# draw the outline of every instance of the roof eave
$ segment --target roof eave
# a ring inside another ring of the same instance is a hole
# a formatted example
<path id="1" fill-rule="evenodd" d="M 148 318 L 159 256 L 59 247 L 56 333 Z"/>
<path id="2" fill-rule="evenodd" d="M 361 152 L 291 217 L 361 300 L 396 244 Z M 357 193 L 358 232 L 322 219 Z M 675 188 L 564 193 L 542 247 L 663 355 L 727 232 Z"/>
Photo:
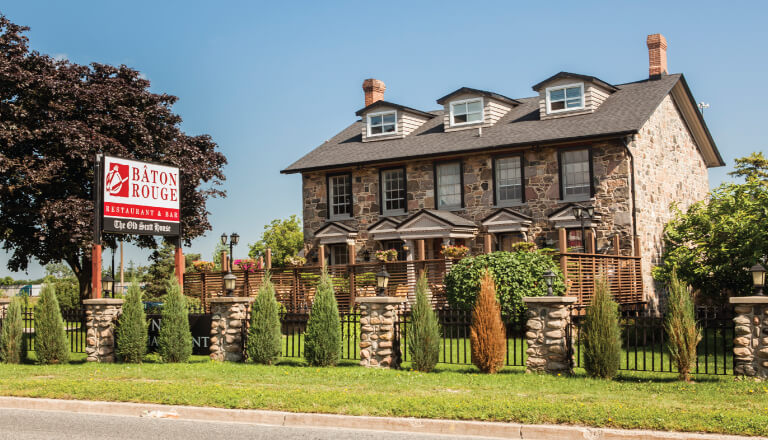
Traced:
<path id="1" fill-rule="evenodd" d="M 703 117 L 701 111 L 696 110 L 695 113 L 697 121 L 702 127 L 708 142 L 709 143 L 718 162 L 718 164 L 711 167 L 716 167 L 725 166 L 726 164 L 722 157 Z M 688 99 L 695 109 L 698 109 L 695 99 L 687 83 L 683 74 L 680 74 L 680 77 L 679 81 Z"/>

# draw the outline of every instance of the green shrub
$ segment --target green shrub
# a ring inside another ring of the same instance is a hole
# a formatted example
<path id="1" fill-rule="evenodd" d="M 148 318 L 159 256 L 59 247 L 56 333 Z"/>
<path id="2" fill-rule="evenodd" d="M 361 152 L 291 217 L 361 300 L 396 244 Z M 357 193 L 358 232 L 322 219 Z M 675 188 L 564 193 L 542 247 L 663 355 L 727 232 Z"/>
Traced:
<path id="1" fill-rule="evenodd" d="M 281 356 L 281 346 L 282 338 L 280 316 L 280 306 L 275 297 L 274 287 L 268 274 L 259 289 L 257 297 L 252 306 L 250 327 L 248 333 L 247 345 L 246 349 L 248 357 L 255 363 L 271 365 Z"/>
<path id="2" fill-rule="evenodd" d="M 39 301 L 37 303 L 34 314 L 35 318 L 35 350 L 38 362 L 45 364 L 67 363 L 69 359 L 69 346 L 65 327 L 60 310 L 55 291 L 55 286 L 46 282 L 43 286 Z"/>
<path id="3" fill-rule="evenodd" d="M 332 283 L 328 273 L 324 270 L 317 287 L 317 291 L 312 306 L 305 336 L 305 358 L 310 365 L 317 366 L 328 366 L 335 365 L 340 357 L 341 343 L 341 331 L 339 314 Z"/>
<path id="4" fill-rule="evenodd" d="M 0 334 L 0 361 L 7 363 L 19 364 L 24 356 L 23 349 L 23 330 L 22 307 L 22 300 L 15 296 L 11 301 L 6 311 L 6 314 L 2 322 L 2 331 Z"/>
<path id="5" fill-rule="evenodd" d="M 566 288 L 558 265 L 546 252 L 539 250 L 522 250 L 517 252 L 497 252 L 465 258 L 454 264 L 445 278 L 447 299 L 452 308 L 469 311 L 473 309 L 480 286 L 481 274 L 485 268 L 490 269 L 496 288 L 496 294 L 501 307 L 503 319 L 507 322 L 520 320 L 525 309 L 522 296 L 543 296 L 547 294 L 547 287 L 542 275 L 550 269 L 558 275 L 553 282 L 553 294 L 562 295 Z"/>
<path id="6" fill-rule="evenodd" d="M 136 280 L 133 279 L 128 289 L 117 329 L 117 353 L 121 358 L 123 362 L 130 363 L 141 363 L 142 359 L 146 352 L 148 343 L 148 337 L 147 320 L 142 301 L 142 292 Z"/>
<path id="7" fill-rule="evenodd" d="M 193 346 L 188 317 L 188 309 L 187 302 L 183 296 L 177 280 L 173 275 L 168 282 L 167 292 L 161 313 L 161 323 L 158 335 L 158 352 L 165 363 L 187 362 L 192 353 Z"/>
<path id="8" fill-rule="evenodd" d="M 55 279 L 53 282 L 60 310 L 62 314 L 70 314 L 76 312 L 80 305 L 80 300 L 79 285 L 76 278 Z"/>
<path id="9" fill-rule="evenodd" d="M 472 363 L 484 373 L 493 374 L 497 372 L 503 367 L 507 351 L 506 332 L 501 317 L 501 309 L 496 297 L 495 286 L 490 271 L 486 269 L 481 279 L 480 288 L 472 315 L 472 321 L 470 332 Z"/>
<path id="10" fill-rule="evenodd" d="M 589 376 L 611 379 L 615 376 L 619 366 L 621 351 L 621 332 L 619 326 L 618 304 L 612 299 L 605 279 L 596 280 L 595 292 L 591 302 L 586 311 L 580 335 L 584 358 L 584 366 Z"/>
<path id="11" fill-rule="evenodd" d="M 668 337 L 668 346 L 671 358 L 677 366 L 680 380 L 690 381 L 690 373 L 696 362 L 696 350 L 698 342 L 702 339 L 701 331 L 696 322 L 694 304 L 687 284 L 679 280 L 676 272 L 673 268 L 670 278 L 667 311 L 664 324 Z"/>
<path id="12" fill-rule="evenodd" d="M 432 371 L 438 361 L 440 344 L 440 328 L 436 314 L 431 305 L 427 296 L 427 282 L 426 278 L 423 274 L 419 279 L 416 288 L 416 302 L 413 307 L 411 313 L 411 328 L 409 336 L 408 347 L 413 365 L 414 370 L 426 372 Z"/>

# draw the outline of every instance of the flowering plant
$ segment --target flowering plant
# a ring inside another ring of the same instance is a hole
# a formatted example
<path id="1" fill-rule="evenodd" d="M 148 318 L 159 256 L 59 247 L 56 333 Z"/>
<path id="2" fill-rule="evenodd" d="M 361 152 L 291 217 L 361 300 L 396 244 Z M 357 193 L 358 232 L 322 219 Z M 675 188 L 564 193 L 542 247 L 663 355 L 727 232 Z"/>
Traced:
<path id="1" fill-rule="evenodd" d="M 214 263 L 212 262 L 205 261 L 201 260 L 197 260 L 192 263 L 193 267 L 196 272 L 209 272 L 213 270 L 214 268 Z"/>
<path id="2" fill-rule="evenodd" d="M 463 245 L 451 245 L 449 246 L 443 246 L 441 251 L 444 256 L 448 258 L 452 258 L 457 259 L 467 256 L 469 252 L 469 248 Z"/>
<path id="3" fill-rule="evenodd" d="M 246 272 L 252 273 L 256 270 L 257 264 L 255 260 L 251 259 L 237 259 L 233 261 L 234 266 Z"/>
<path id="4" fill-rule="evenodd" d="M 382 262 L 392 261 L 396 261 L 398 254 L 397 249 L 390 249 L 386 250 L 381 250 L 377 251 L 375 255 L 376 259 Z"/>
<path id="5" fill-rule="evenodd" d="M 284 260 L 284 261 L 287 265 L 296 266 L 303 266 L 306 262 L 306 258 L 299 256 L 295 255 L 297 256 L 286 256 Z"/>

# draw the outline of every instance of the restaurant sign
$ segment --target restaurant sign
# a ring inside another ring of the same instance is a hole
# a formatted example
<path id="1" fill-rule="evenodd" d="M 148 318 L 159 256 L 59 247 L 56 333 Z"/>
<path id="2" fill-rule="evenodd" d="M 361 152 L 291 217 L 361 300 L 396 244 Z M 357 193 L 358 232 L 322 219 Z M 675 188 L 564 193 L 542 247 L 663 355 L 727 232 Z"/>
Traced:
<path id="1" fill-rule="evenodd" d="M 178 167 L 106 156 L 102 167 L 103 179 L 102 183 L 103 197 L 102 213 L 103 217 L 102 230 L 110 233 L 180 236 L 180 176 Z"/>

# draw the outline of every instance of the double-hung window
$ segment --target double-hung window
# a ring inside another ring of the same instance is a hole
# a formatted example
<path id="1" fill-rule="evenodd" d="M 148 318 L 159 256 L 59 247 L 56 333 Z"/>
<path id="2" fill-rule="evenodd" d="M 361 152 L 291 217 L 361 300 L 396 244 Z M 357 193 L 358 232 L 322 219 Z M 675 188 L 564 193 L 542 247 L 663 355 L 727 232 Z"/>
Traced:
<path id="1" fill-rule="evenodd" d="M 341 174 L 339 175 L 333 175 L 328 177 L 329 218 L 332 219 L 350 218 L 352 214 L 352 178 L 350 174 Z"/>
<path id="2" fill-rule="evenodd" d="M 461 174 L 462 168 L 460 162 L 450 162 L 446 163 L 437 164 L 435 168 L 436 174 L 436 201 L 437 209 L 450 210 L 460 209 L 462 206 L 462 183 Z"/>
<path id="3" fill-rule="evenodd" d="M 495 170 L 495 180 L 496 202 L 498 206 L 503 206 L 523 202 L 523 181 L 522 160 L 521 156 L 511 156 L 509 157 L 496 158 L 494 166 Z"/>
<path id="4" fill-rule="evenodd" d="M 348 245 L 344 244 L 333 244 L 329 246 L 330 248 L 330 265 L 345 265 L 349 264 L 349 249 Z"/>
<path id="5" fill-rule="evenodd" d="M 397 134 L 396 119 L 396 111 L 388 111 L 386 112 L 375 113 L 367 115 L 368 123 L 368 136 L 373 136 L 393 134 Z"/>
<path id="6" fill-rule="evenodd" d="M 591 177 L 590 154 L 589 149 L 568 150 L 560 152 L 560 172 L 562 195 L 562 200 L 583 200 L 591 197 Z"/>
<path id="7" fill-rule="evenodd" d="M 581 109 L 584 108 L 584 91 L 583 84 L 574 84 L 565 86 L 551 87 L 546 89 L 547 112 L 550 113 L 562 111 Z"/>
<path id="8" fill-rule="evenodd" d="M 397 215 L 406 213 L 406 176 L 404 168 L 381 170 L 381 176 L 382 214 L 387 215 Z"/>
<path id="9" fill-rule="evenodd" d="M 450 107 L 450 121 L 452 126 L 482 122 L 484 118 L 483 111 L 483 102 L 482 98 L 471 99 L 451 102 Z"/>

